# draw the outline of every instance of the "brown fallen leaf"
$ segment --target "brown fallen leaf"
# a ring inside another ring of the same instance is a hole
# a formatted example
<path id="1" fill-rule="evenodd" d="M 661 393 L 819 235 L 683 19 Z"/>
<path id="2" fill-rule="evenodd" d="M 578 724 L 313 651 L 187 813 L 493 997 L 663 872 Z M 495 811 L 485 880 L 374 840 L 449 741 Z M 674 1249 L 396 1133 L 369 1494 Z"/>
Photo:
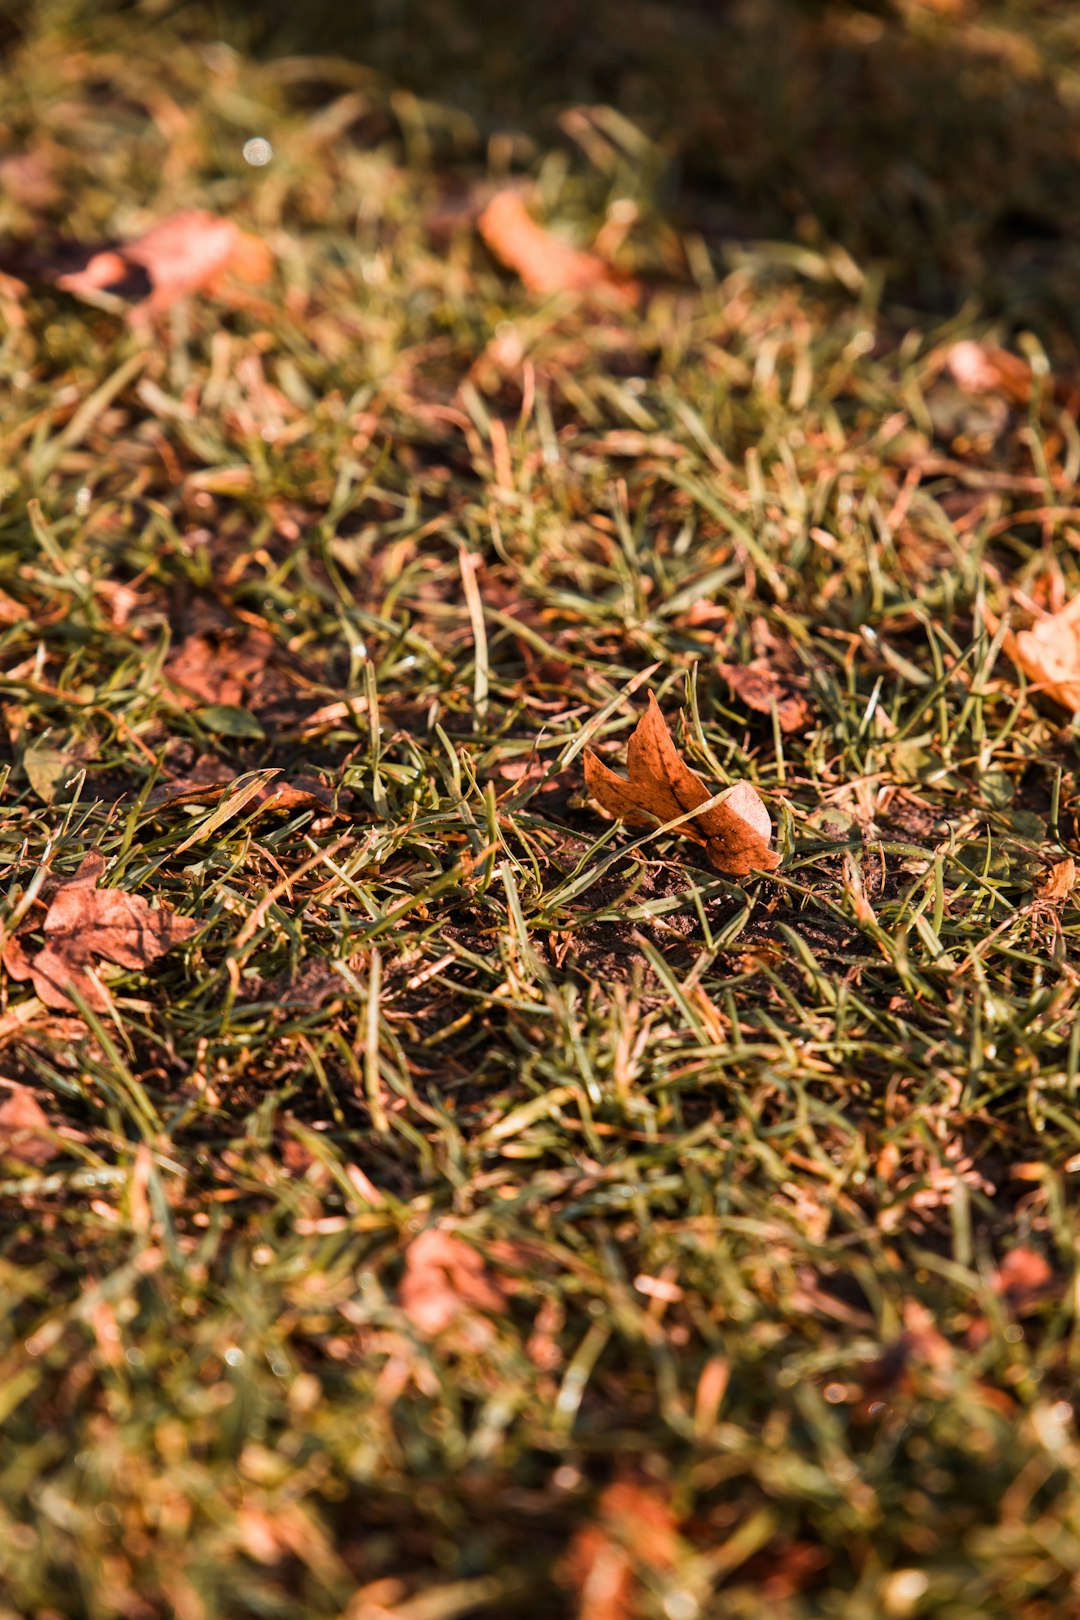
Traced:
<path id="1" fill-rule="evenodd" d="M 204 780 L 193 777 L 176 778 L 173 782 L 154 788 L 146 798 L 146 813 L 192 805 L 206 805 L 219 802 L 233 785 L 234 777 L 223 775 L 219 780 Z"/>
<path id="2" fill-rule="evenodd" d="M 1076 880 L 1076 871 L 1075 860 L 1070 856 L 1066 856 L 1063 860 L 1053 863 L 1035 885 L 1035 893 L 1038 899 L 1045 903 L 1054 903 L 1064 899 L 1071 892 Z"/>
<path id="3" fill-rule="evenodd" d="M 924 1384 L 943 1389 L 954 1364 L 953 1346 L 939 1331 L 930 1312 L 917 1301 L 907 1300 L 902 1309 L 903 1331 L 884 1345 L 877 1355 L 861 1364 L 852 1393 L 856 1406 L 855 1414 L 861 1422 L 875 1416 L 874 1408 L 898 1391 L 910 1394 L 917 1392 Z"/>
<path id="4" fill-rule="evenodd" d="M 17 1085 L 0 1105 L 0 1161 L 13 1160 L 23 1164 L 41 1166 L 56 1157 L 57 1151 L 53 1141 L 53 1132 L 46 1115 L 28 1087 Z"/>
<path id="5" fill-rule="evenodd" d="M 241 808 L 290 813 L 301 810 L 327 811 L 333 808 L 333 795 L 320 780 L 309 776 L 298 776 L 287 782 L 263 782 Z M 196 776 L 180 778 L 152 790 L 147 799 L 147 813 L 194 805 L 207 805 L 219 802 L 234 786 L 236 778 L 219 774 L 216 779 L 199 780 Z"/>
<path id="6" fill-rule="evenodd" d="M 29 611 L 25 606 L 14 599 L 4 591 L 0 589 L 0 626 L 7 627 L 26 620 L 30 616 Z"/>
<path id="7" fill-rule="evenodd" d="M 577 1620 L 633 1620 L 634 1574 L 633 1560 L 627 1548 L 614 1538 L 608 1529 L 600 1524 L 587 1524 L 577 1531 L 571 1542 L 562 1570 L 565 1582 L 576 1590 L 578 1598 Z"/>
<path id="8" fill-rule="evenodd" d="M 462 1238 L 445 1228 L 431 1227 L 419 1234 L 406 1249 L 404 1272 L 400 1288 L 401 1305 L 412 1326 L 425 1338 L 437 1335 L 461 1317 L 477 1311 L 500 1313 L 506 1309 L 505 1295 L 488 1274 L 482 1257 Z"/>
<path id="9" fill-rule="evenodd" d="M 532 219 L 521 196 L 516 190 L 508 189 L 496 193 L 479 217 L 478 228 L 488 248 L 506 267 L 516 272 L 528 291 L 537 297 L 547 297 L 566 292 L 598 292 L 623 305 L 632 305 L 638 297 L 638 285 L 629 281 L 619 281 L 598 255 L 574 247 L 562 241 Z"/>
<path id="10" fill-rule="evenodd" d="M 1003 646 L 1009 657 L 1034 681 L 1036 691 L 1050 698 L 1071 712 L 1080 711 L 1080 595 L 1055 613 L 1046 613 L 1036 619 L 1030 628 L 1017 631 L 1006 629 Z M 1000 621 L 988 608 L 983 611 L 992 635 L 997 632 Z"/>
<path id="11" fill-rule="evenodd" d="M 786 682 L 765 665 L 756 662 L 748 665 L 717 664 L 720 675 L 747 707 L 769 715 L 775 702 L 778 722 L 782 731 L 787 734 L 803 729 L 808 723 L 810 711 L 806 700 Z"/>
<path id="12" fill-rule="evenodd" d="M 300 810 L 329 811 L 333 808 L 332 795 L 318 779 L 307 776 L 297 776 L 290 781 L 268 784 L 264 793 L 256 798 L 255 805 L 259 810 L 291 814 Z"/>
<path id="13" fill-rule="evenodd" d="M 1050 1263 L 1042 1253 L 1025 1245 L 1019 1245 L 1006 1254 L 989 1280 L 993 1291 L 1015 1317 L 1024 1318 L 1037 1313 L 1049 1300 L 1060 1297 L 1065 1285 L 1063 1279 L 1056 1279 Z M 980 1311 L 969 1326 L 965 1339 L 969 1348 L 979 1348 L 990 1339 L 992 1331 L 987 1315 Z"/>
<path id="14" fill-rule="evenodd" d="M 41 927 L 46 942 L 31 956 L 19 938 L 9 938 L 4 947 L 2 961 L 11 976 L 20 981 L 31 980 L 37 996 L 49 1007 L 76 1011 L 70 992 L 74 989 L 90 1007 L 103 1012 L 110 1006 L 109 996 L 94 971 L 95 957 L 132 969 L 141 969 L 198 931 L 199 924 L 164 907 L 152 908 L 144 898 L 118 890 L 99 890 L 97 885 L 105 869 L 105 859 L 97 850 L 88 853 L 73 878 L 57 886 Z"/>
<path id="15" fill-rule="evenodd" d="M 770 1544 L 756 1559 L 748 1561 L 741 1571 L 743 1583 L 759 1591 L 767 1604 L 781 1606 L 778 1612 L 783 1613 L 790 1600 L 815 1582 L 831 1561 L 830 1550 L 810 1543 L 783 1539 L 777 1544 Z"/>
<path id="16" fill-rule="evenodd" d="M 262 239 L 242 231 L 235 221 L 192 208 L 166 218 L 129 242 L 93 248 L 68 247 L 53 260 L 30 257 L 26 272 L 79 298 L 107 293 L 130 302 L 129 318 L 135 325 L 172 306 L 180 298 L 198 292 L 223 293 L 241 283 L 249 287 L 264 282 L 272 271 L 273 258 Z"/>
<path id="17" fill-rule="evenodd" d="M 630 739 L 627 752 L 628 777 L 624 779 L 608 768 L 591 749 L 585 752 L 585 778 L 588 791 L 607 812 L 639 825 L 650 825 L 654 818 L 663 824 L 706 803 L 714 795 L 679 756 L 654 696 L 650 693 L 649 706 Z M 745 781 L 735 784 L 721 803 L 685 822 L 679 831 L 704 845 L 712 866 L 728 876 L 745 877 L 754 869 L 773 870 L 781 859 L 769 846 L 773 828 L 767 809 L 754 788 Z"/>
<path id="18" fill-rule="evenodd" d="M 954 382 L 967 393 L 1001 393 L 1016 404 L 1026 404 L 1031 397 L 1033 381 L 1032 369 L 1024 359 L 998 347 L 982 345 L 969 339 L 952 343 L 946 354 L 946 367 Z"/>
<path id="19" fill-rule="evenodd" d="M 958 387 L 970 394 L 999 394 L 1018 407 L 1028 405 L 1035 390 L 1035 375 L 1032 367 L 1026 360 L 999 347 L 965 340 L 952 344 L 946 354 L 946 369 Z M 1046 378 L 1045 396 L 1056 400 L 1075 414 L 1080 403 L 1078 391 L 1059 378 Z"/>
<path id="20" fill-rule="evenodd" d="M 209 705 L 243 705 L 253 685 L 263 674 L 274 653 L 274 645 L 267 633 L 256 631 L 244 631 L 241 635 L 198 633 L 187 636 L 165 661 L 164 672 L 169 681 L 180 690 L 185 700 L 193 700 Z"/>
<path id="21" fill-rule="evenodd" d="M 665 1584 L 679 1562 L 682 1550 L 676 1522 L 669 1502 L 656 1487 L 628 1479 L 614 1481 L 600 1496 L 596 1520 L 581 1526 L 572 1539 L 560 1571 L 563 1581 L 577 1593 L 577 1620 L 631 1620 L 641 1612 L 637 1599 L 642 1576 L 651 1584 Z"/>
<path id="22" fill-rule="evenodd" d="M 1054 1273 L 1045 1256 L 1029 1247 L 1021 1245 L 1008 1252 L 1003 1259 L 992 1280 L 993 1291 L 1005 1300 L 1017 1315 L 1028 1314 L 1054 1290 Z"/>
<path id="23" fill-rule="evenodd" d="M 299 661 L 260 627 L 202 627 L 183 637 L 165 662 L 163 674 L 171 689 L 172 700 L 183 707 L 204 710 L 199 717 L 212 734 L 231 736 L 260 736 L 263 721 L 274 727 L 299 723 L 308 713 L 308 700 L 304 694 L 305 676 Z"/>

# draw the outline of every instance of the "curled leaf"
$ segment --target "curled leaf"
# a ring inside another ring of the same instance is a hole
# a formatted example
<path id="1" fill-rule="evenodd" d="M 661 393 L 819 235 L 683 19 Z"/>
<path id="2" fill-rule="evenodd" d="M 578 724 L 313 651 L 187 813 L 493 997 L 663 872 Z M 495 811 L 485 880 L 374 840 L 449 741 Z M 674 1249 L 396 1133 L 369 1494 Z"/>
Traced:
<path id="1" fill-rule="evenodd" d="M 273 256 L 263 240 L 241 230 L 235 221 L 198 209 L 175 212 L 130 241 L 93 245 L 67 243 L 43 254 L 33 249 L 15 250 L 8 267 L 27 277 L 54 285 L 74 296 L 94 302 L 104 294 L 127 306 L 127 317 L 133 325 L 143 324 L 184 297 L 203 291 L 233 303 L 250 301 L 252 286 L 267 279 L 273 268 Z M 6 278 L 16 292 L 26 284 L 13 276 Z"/>
<path id="2" fill-rule="evenodd" d="M 1064 900 L 1071 891 L 1076 881 L 1076 865 L 1071 855 L 1052 864 L 1035 885 L 1035 893 L 1040 901 L 1051 904 Z"/>
<path id="3" fill-rule="evenodd" d="M 1046 614 L 1036 619 L 1031 628 L 1015 631 L 1007 629 L 1003 638 L 1003 647 L 1013 662 L 1029 676 L 1038 691 L 1072 712 L 1080 711 L 1080 595 L 1064 606 L 1059 612 Z M 992 633 L 996 633 L 1000 621 L 987 610 L 985 616 Z"/>
<path id="4" fill-rule="evenodd" d="M 671 821 L 707 803 L 714 795 L 679 756 L 654 696 L 650 692 L 648 709 L 637 725 L 628 745 L 626 779 L 609 769 L 591 749 L 585 752 L 585 775 L 588 791 L 607 812 L 640 825 Z M 738 782 L 720 803 L 686 821 L 680 831 L 704 845 L 713 868 L 732 877 L 745 877 L 754 869 L 771 870 L 779 865 L 779 856 L 769 847 L 773 828 L 767 809 L 751 783 Z"/>
<path id="5" fill-rule="evenodd" d="M 632 283 L 617 281 L 604 261 L 596 254 L 576 248 L 555 236 L 532 219 L 521 197 L 514 189 L 499 191 L 491 200 L 479 218 L 479 231 L 490 251 L 506 266 L 517 273 L 527 290 L 536 297 L 547 297 L 562 293 L 600 292 L 620 303 L 630 305 L 637 299 L 637 287 Z"/>
<path id="6" fill-rule="evenodd" d="M 272 261 L 264 242 L 241 231 L 234 221 L 194 209 L 173 214 L 127 244 L 95 254 L 82 269 L 56 277 L 57 285 L 73 294 L 114 289 L 122 296 L 130 289 L 144 290 L 139 278 L 144 277 L 148 295 L 138 307 L 139 315 L 166 309 L 182 297 L 201 290 L 216 290 L 229 272 L 248 284 L 265 281 L 270 273 Z"/>
<path id="7" fill-rule="evenodd" d="M 253 807 L 259 810 L 292 813 L 305 810 L 320 812 L 333 810 L 333 795 L 320 780 L 310 776 L 297 776 L 290 781 L 277 783 L 271 782 L 269 772 L 264 777 L 241 805 L 234 803 L 230 813 L 235 814 L 241 808 Z M 151 791 L 147 801 L 147 814 L 194 805 L 218 804 L 244 778 L 199 781 L 192 778 L 183 778 Z"/>

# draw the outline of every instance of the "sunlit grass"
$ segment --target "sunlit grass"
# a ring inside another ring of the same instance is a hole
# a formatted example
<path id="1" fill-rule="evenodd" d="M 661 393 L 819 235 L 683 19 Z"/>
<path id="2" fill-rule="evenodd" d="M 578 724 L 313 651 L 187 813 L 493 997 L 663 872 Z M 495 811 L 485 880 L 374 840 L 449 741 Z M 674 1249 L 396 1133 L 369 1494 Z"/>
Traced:
<path id="1" fill-rule="evenodd" d="M 1076 843 L 1076 741 L 1067 716 L 1029 693 L 983 613 L 1016 591 L 1076 593 L 1075 422 L 1048 389 L 1028 409 L 961 392 L 943 364 L 951 342 L 993 338 L 1068 371 L 1067 246 L 1041 266 L 994 260 L 985 158 L 913 238 L 895 199 L 928 175 L 930 128 L 883 200 L 849 178 L 863 139 L 855 113 L 813 200 L 762 186 L 751 232 L 711 225 L 693 154 L 709 123 L 686 41 L 658 41 L 659 75 L 687 61 L 682 190 L 660 128 L 604 110 L 492 145 L 476 111 L 393 83 L 393 31 L 371 33 L 371 62 L 239 54 L 185 22 L 52 15 L 4 63 L 6 148 L 40 162 L 38 199 L 9 185 L 0 220 L 7 238 L 126 237 L 181 205 L 229 213 L 273 248 L 277 280 L 246 308 L 180 303 L 151 334 L 32 280 L 25 300 L 0 284 L 0 689 L 5 703 L 0 870 L 6 929 L 24 922 L 41 864 L 66 877 L 97 847 L 115 884 L 196 917 L 200 932 L 147 973 L 109 977 L 117 1015 L 52 1015 L 7 980 L 0 1079 L 31 1086 L 57 1134 L 47 1164 L 0 1153 L 0 1616 L 327 1616 L 611 1615 L 588 1604 L 587 1560 L 607 1548 L 634 1616 L 1062 1614 L 1080 1575 L 1075 1417 L 1076 902 L 1039 899 L 1039 876 Z M 750 779 L 772 810 L 783 867 L 741 886 L 716 875 L 689 842 L 611 824 L 583 796 L 582 749 L 616 755 L 653 690 L 687 759 L 713 784 Z M 585 245 L 606 229 L 616 263 L 646 286 L 631 312 L 528 298 L 479 243 L 476 206 L 510 170 L 550 227 Z M 913 6 L 904 26 L 847 12 L 791 25 L 799 82 L 828 51 L 894 49 L 909 86 L 944 17 Z M 1046 9 L 990 18 L 1030 42 L 1030 78 L 1005 62 L 1020 105 L 1067 73 L 1068 30 Z M 761 659 L 810 705 L 802 731 L 746 706 L 715 667 Z M 969 16 L 945 42 L 980 86 L 1007 72 Z M 1062 154 L 1045 129 L 1018 133 L 1039 198 Z M 755 124 L 738 203 L 776 166 Z M 418 1279 L 417 1236 L 434 1229 L 456 1240 Z M 319 805 L 259 802 L 267 771 Z M 761 11 L 747 10 L 746 63 L 762 72 Z M 949 262 L 940 241 L 950 221 L 970 260 Z M 270 164 L 244 163 L 252 136 L 271 140 Z"/>

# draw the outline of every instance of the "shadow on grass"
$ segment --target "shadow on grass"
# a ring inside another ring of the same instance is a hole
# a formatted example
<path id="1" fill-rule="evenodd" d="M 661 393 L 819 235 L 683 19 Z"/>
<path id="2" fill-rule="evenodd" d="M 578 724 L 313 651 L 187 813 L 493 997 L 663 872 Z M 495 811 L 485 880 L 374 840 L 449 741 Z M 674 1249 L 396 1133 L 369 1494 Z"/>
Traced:
<path id="1" fill-rule="evenodd" d="M 100 25 L 104 11 L 130 22 L 134 49 L 142 29 L 168 26 L 269 57 L 292 53 L 350 57 L 377 70 L 390 85 L 467 113 L 477 137 L 447 156 L 447 167 L 473 162 L 494 135 L 521 134 L 547 152 L 570 139 L 559 116 L 577 105 L 610 105 L 649 134 L 663 159 L 662 205 L 678 226 L 700 232 L 710 246 L 764 238 L 841 244 L 862 267 L 884 271 L 893 300 L 942 315 L 972 303 L 1016 329 L 1031 327 L 1056 346 L 1080 340 L 1076 288 L 1080 275 L 1080 28 L 1065 6 L 1032 0 L 989 6 L 974 0 L 900 0 L 830 6 L 797 0 L 522 0 L 510 6 L 503 0 L 269 0 L 255 8 L 239 0 L 208 0 L 200 6 L 161 0 L 88 9 L 86 0 L 38 0 L 4 8 L 8 37 L 29 17 L 72 28 Z"/>
<path id="2" fill-rule="evenodd" d="M 921 309 L 947 313 L 972 299 L 1016 328 L 1031 326 L 1048 338 L 1080 337 L 1075 291 L 1080 273 L 1080 104 L 1073 85 L 1080 62 L 1080 30 L 1060 5 L 983 6 L 958 0 L 877 8 L 756 0 L 733 5 L 635 0 L 386 0 L 357 5 L 272 3 L 257 10 L 226 0 L 214 9 L 215 26 L 261 50 L 344 53 L 381 71 L 389 82 L 468 112 L 482 139 L 503 131 L 525 131 L 546 148 L 558 137 L 558 115 L 576 104 L 609 104 L 648 132 L 668 158 L 666 206 L 679 224 L 701 231 L 709 242 L 767 237 L 839 243 L 864 267 L 881 265 L 894 295 Z"/>

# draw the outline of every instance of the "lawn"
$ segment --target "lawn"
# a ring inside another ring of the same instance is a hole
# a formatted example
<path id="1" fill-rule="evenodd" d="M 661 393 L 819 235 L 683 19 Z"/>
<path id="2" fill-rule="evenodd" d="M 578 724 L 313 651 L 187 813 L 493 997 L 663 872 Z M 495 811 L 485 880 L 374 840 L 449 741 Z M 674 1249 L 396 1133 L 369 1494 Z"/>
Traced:
<path id="1" fill-rule="evenodd" d="M 0 24 L 0 1620 L 709 1620 L 1048 1619 L 1080 1613 L 1078 1244 L 1080 649 L 1067 608 L 1080 594 L 1080 24 L 1067 4 L 900 0 L 893 4 L 409 1 L 309 7 L 36 2 Z M 689 807 L 630 825 L 595 796 L 654 699 L 685 770 L 768 811 L 772 837 L 735 871 Z M 226 233 L 232 257 L 197 288 L 160 223 Z"/>

